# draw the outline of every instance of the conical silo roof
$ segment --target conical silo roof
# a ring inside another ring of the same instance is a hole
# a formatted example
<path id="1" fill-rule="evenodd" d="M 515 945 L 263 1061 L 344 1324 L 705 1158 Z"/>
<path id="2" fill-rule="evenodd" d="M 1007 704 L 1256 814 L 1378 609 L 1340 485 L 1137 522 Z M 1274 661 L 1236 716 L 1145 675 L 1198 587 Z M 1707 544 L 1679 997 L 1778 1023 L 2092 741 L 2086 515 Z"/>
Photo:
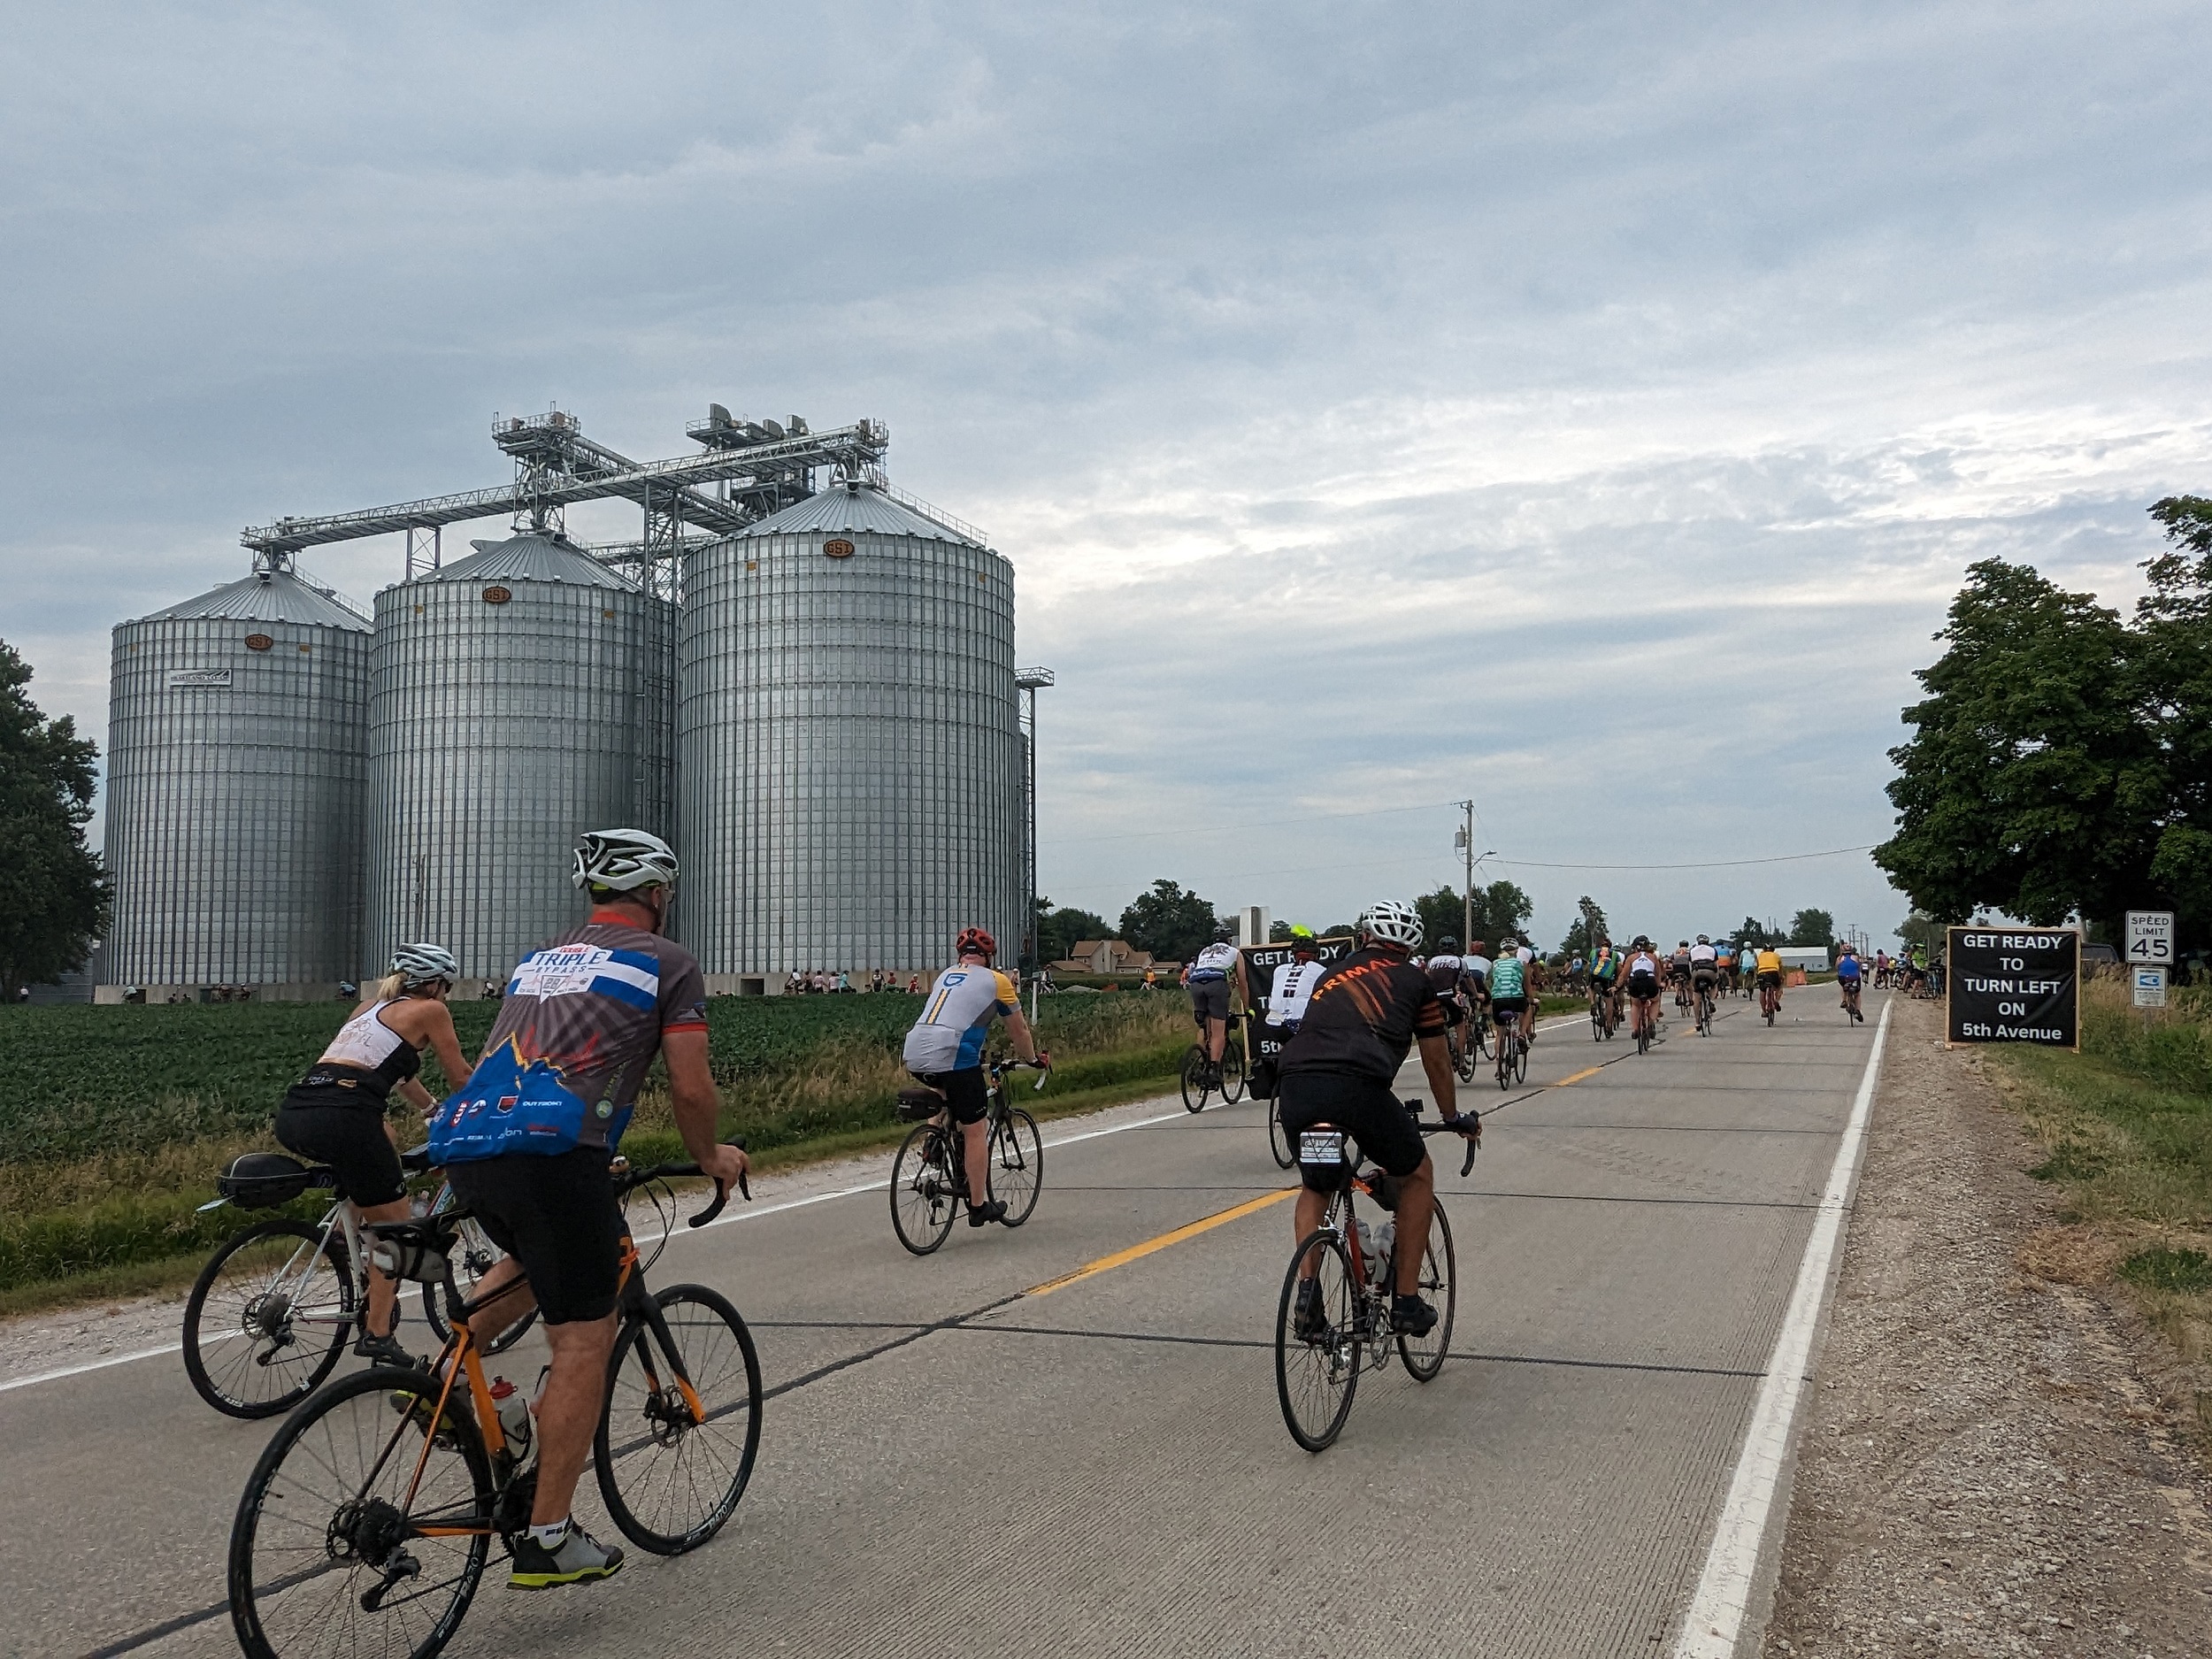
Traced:
<path id="1" fill-rule="evenodd" d="M 368 633 L 368 620 L 289 571 L 275 570 L 252 574 L 137 619 L 142 621 L 223 619 L 312 625 Z"/>
<path id="2" fill-rule="evenodd" d="M 787 534 L 860 532 L 910 536 L 976 547 L 983 545 L 972 537 L 902 503 L 867 484 L 839 483 L 748 527 L 741 534 L 748 538 Z"/>
<path id="3" fill-rule="evenodd" d="M 473 582 L 499 580 L 545 581 L 634 591 L 638 585 L 571 542 L 535 532 L 523 532 L 502 541 L 472 541 L 476 552 L 440 568 L 418 573 L 412 580 Z"/>

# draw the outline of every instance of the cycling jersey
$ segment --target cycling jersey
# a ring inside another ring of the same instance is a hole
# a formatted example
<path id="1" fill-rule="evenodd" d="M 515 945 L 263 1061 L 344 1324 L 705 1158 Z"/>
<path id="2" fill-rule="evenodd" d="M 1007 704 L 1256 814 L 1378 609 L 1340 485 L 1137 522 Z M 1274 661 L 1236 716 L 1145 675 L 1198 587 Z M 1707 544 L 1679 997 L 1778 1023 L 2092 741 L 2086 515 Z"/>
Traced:
<path id="1" fill-rule="evenodd" d="M 1463 967 L 1479 987 L 1486 984 L 1492 971 L 1493 964 L 1489 959 L 1476 954 L 1467 954 L 1461 957 Z"/>
<path id="2" fill-rule="evenodd" d="M 1500 959 L 1494 966 L 1490 978 L 1490 991 L 1494 1000 L 1518 1000 L 1525 995 L 1525 966 L 1517 955 Z"/>
<path id="3" fill-rule="evenodd" d="M 1847 983 L 1855 983 L 1862 978 L 1862 965 L 1855 955 L 1845 955 L 1837 962 L 1836 972 L 1839 980 Z"/>
<path id="4" fill-rule="evenodd" d="M 1700 945 L 1692 948 L 1688 956 L 1693 966 L 1712 967 L 1716 964 L 1717 953 L 1710 945 Z"/>
<path id="5" fill-rule="evenodd" d="M 334 1087 L 355 1089 L 382 1102 L 396 1084 L 417 1076 L 420 1056 L 411 1041 L 382 1022 L 381 1010 L 392 1004 L 387 1001 L 376 1002 L 349 1018 L 330 1042 L 320 1059 L 303 1080 L 302 1087 Z"/>
<path id="6" fill-rule="evenodd" d="M 1760 975 L 1770 974 L 1780 975 L 1783 972 L 1783 965 L 1778 953 L 1771 949 L 1762 948 L 1756 954 L 1756 971 Z"/>
<path id="7" fill-rule="evenodd" d="M 905 1038 L 902 1058 L 909 1070 L 917 1073 L 943 1073 L 979 1066 L 992 1018 L 1016 1010 L 1019 995 L 1008 975 L 982 964 L 962 964 L 944 971 L 935 980 L 922 1015 Z"/>
<path id="8" fill-rule="evenodd" d="M 1215 942 L 1203 947 L 1191 963 L 1187 978 L 1194 981 L 1225 979 L 1233 970 L 1239 954 L 1235 946 L 1224 942 Z"/>
<path id="9" fill-rule="evenodd" d="M 1592 955 L 1589 964 L 1590 975 L 1601 983 L 1610 983 L 1618 975 L 1620 958 L 1616 955 L 1609 951 Z"/>
<path id="10" fill-rule="evenodd" d="M 1648 952 L 1639 952 L 1629 958 L 1627 967 L 1631 991 L 1645 991 L 1648 994 L 1655 994 L 1660 968 L 1658 959 Z"/>
<path id="11" fill-rule="evenodd" d="M 1425 972 L 1394 954 L 1372 948 L 1357 951 L 1330 965 L 1314 989 L 1297 1034 L 1285 1046 L 1280 1068 L 1286 1079 L 1302 1073 L 1327 1073 L 1367 1078 L 1387 1086 L 1394 1082 L 1415 1040 L 1443 1036 L 1448 1029 L 1444 1010 Z"/>
<path id="12" fill-rule="evenodd" d="M 1427 958 L 1425 968 L 1430 982 L 1440 995 L 1453 995 L 1460 989 L 1467 972 L 1463 958 L 1455 955 L 1444 954 Z"/>
<path id="13" fill-rule="evenodd" d="M 1303 962 L 1294 961 L 1275 967 L 1269 995 L 1266 1024 L 1295 1028 L 1302 1019 L 1315 987 L 1326 968 L 1319 961 Z"/>

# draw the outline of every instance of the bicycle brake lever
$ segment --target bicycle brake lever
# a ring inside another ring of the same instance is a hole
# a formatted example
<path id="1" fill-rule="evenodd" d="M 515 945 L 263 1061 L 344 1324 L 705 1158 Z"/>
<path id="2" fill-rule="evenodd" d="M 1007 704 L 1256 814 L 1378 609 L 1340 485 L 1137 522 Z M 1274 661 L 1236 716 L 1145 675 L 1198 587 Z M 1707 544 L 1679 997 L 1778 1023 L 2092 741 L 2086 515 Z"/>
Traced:
<path id="1" fill-rule="evenodd" d="M 1465 1143 L 1465 1149 L 1460 1178 L 1464 1179 L 1471 1171 L 1477 1154 L 1479 1149 L 1479 1142 L 1473 1140 L 1468 1140 Z"/>

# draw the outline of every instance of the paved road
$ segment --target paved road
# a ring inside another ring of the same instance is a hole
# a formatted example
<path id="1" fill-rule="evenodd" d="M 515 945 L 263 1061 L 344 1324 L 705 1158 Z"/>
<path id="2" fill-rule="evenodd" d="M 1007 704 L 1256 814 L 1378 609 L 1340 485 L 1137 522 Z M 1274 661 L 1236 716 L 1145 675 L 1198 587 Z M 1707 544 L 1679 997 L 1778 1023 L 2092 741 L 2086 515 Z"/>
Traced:
<path id="1" fill-rule="evenodd" d="M 607 1586 L 529 1598 L 488 1576 L 451 1654 L 1009 1655 L 1664 1655 L 1706 1554 L 1875 1029 L 1846 1026 L 1823 991 L 1809 990 L 1770 1030 L 1737 1001 L 1709 1041 L 1678 1033 L 1647 1057 L 1566 1022 L 1540 1040 L 1531 1078 L 1552 1085 L 1505 1098 L 1472 1177 L 1440 1180 L 1458 1239 L 1462 1286 L 1453 1362 L 1425 1388 L 1394 1370 L 1368 1376 L 1338 1447 L 1315 1458 L 1289 1441 L 1274 1401 L 1271 1330 L 1291 1221 L 1279 1202 L 1041 1295 L 1018 1293 L 1283 1187 L 1254 1104 L 1190 1117 L 1156 1104 L 1050 1126 L 1055 1148 L 1037 1216 L 1019 1233 L 962 1228 L 930 1259 L 898 1248 L 879 1190 L 768 1213 L 676 1240 L 652 1279 L 700 1279 L 729 1294 L 756 1326 L 770 1388 L 760 1466 L 739 1517 L 712 1546 L 676 1561 L 643 1557 Z M 0 1557 L 12 1564 L 0 1653 L 234 1654 L 225 1616 L 148 1634 L 219 1604 L 231 1509 L 268 1430 L 208 1412 L 168 1356 L 0 1393 Z"/>

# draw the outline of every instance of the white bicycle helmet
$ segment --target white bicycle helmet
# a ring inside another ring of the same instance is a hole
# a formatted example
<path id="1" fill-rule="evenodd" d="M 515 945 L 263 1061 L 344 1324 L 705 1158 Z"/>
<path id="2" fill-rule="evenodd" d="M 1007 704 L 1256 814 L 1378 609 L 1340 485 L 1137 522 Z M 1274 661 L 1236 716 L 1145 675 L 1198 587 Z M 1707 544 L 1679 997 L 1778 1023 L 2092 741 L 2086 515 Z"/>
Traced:
<path id="1" fill-rule="evenodd" d="M 1410 903 L 1394 900 L 1381 900 L 1371 904 L 1360 918 L 1359 928 L 1374 939 L 1401 946 L 1409 951 L 1417 948 L 1423 941 L 1423 927 L 1417 912 Z"/>
<path id="2" fill-rule="evenodd" d="M 407 987 L 438 980 L 451 984 L 457 980 L 458 966 L 456 958 L 443 948 L 426 943 L 406 943 L 399 946 L 391 957 L 388 972 L 400 976 Z"/>
<path id="3" fill-rule="evenodd" d="M 573 885 L 626 891 L 654 886 L 672 886 L 678 876 L 678 864 L 674 853 L 664 840 L 649 833 L 632 828 L 614 828 L 585 833 L 576 855 L 572 877 Z"/>

